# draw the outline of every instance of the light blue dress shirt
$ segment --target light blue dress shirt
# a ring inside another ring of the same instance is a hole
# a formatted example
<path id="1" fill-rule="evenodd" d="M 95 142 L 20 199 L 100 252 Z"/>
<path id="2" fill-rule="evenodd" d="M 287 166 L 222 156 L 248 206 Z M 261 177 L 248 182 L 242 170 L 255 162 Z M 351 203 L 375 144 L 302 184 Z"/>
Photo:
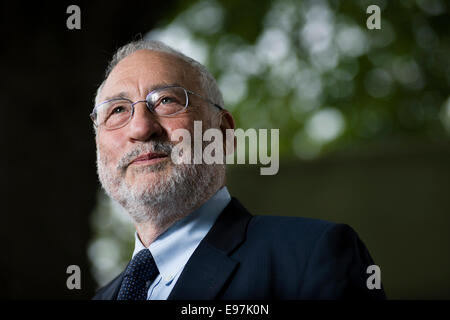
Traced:
<path id="1" fill-rule="evenodd" d="M 154 258 L 159 271 L 159 274 L 149 288 L 147 298 L 149 300 L 166 300 L 174 287 L 179 277 L 187 262 L 199 244 L 209 231 L 219 215 L 231 200 L 230 194 L 225 186 L 213 196 L 197 210 L 175 223 L 170 227 L 153 242 L 148 247 Z M 135 248 L 133 253 L 133 257 L 141 250 L 146 248 L 140 240 L 136 231 L 135 236 Z"/>

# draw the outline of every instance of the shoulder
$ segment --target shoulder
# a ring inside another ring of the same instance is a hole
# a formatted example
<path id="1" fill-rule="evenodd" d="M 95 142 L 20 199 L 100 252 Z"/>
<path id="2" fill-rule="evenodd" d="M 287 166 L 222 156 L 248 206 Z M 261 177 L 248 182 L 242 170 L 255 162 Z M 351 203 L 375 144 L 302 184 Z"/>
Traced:
<path id="1" fill-rule="evenodd" d="M 251 220 L 248 227 L 248 233 L 263 233 L 275 237 L 290 237 L 315 240 L 313 239 L 317 239 L 331 230 L 344 230 L 350 232 L 354 230 L 347 225 L 332 222 L 320 219 L 297 217 L 271 216 L 255 215 Z"/>
<path id="2" fill-rule="evenodd" d="M 271 251 L 281 254 L 288 252 L 296 252 L 302 255 L 310 256 L 314 250 L 318 250 L 322 251 L 326 248 L 334 252 L 339 252 L 345 248 L 349 248 L 353 243 L 361 243 L 357 234 L 349 225 L 345 224 L 336 223 L 319 219 L 298 217 L 289 217 L 267 216 L 255 215 L 250 221 L 247 230 L 247 235 L 246 239 L 249 245 L 263 246 L 274 249 Z"/>
<path id="3" fill-rule="evenodd" d="M 233 198 L 228 207 L 228 212 L 233 212 L 238 214 L 233 215 L 226 224 L 229 228 L 229 224 L 237 224 L 237 220 L 242 217 L 248 217 L 240 220 L 245 221 L 245 232 L 247 241 L 254 239 L 259 242 L 274 242 L 272 241 L 295 242 L 295 246 L 301 243 L 309 246 L 324 236 L 342 233 L 357 235 L 350 226 L 315 218 L 311 218 L 291 216 L 257 215 L 251 214 L 237 199 Z"/>
<path id="4" fill-rule="evenodd" d="M 325 228 L 335 223 L 328 221 L 320 219 L 312 218 L 301 217 L 285 216 L 263 215 L 254 215 L 252 221 L 253 224 L 258 224 L 262 226 L 281 226 L 285 227 L 290 225 L 295 226 L 295 228 L 311 227 L 318 228 Z"/>
<path id="5" fill-rule="evenodd" d="M 302 285 L 291 288 L 296 297 L 303 299 L 337 299 L 354 298 L 385 299 L 384 290 L 370 290 L 366 287 L 367 273 L 367 268 L 375 263 L 365 245 L 354 230 L 349 225 L 336 223 L 318 219 L 293 217 L 254 216 L 249 223 L 247 231 L 247 256 L 258 255 L 258 261 L 276 261 L 276 265 L 272 266 L 271 270 L 276 274 L 290 274 L 289 281 L 296 284 L 301 283 Z M 282 289 L 290 288 L 288 283 Z"/>

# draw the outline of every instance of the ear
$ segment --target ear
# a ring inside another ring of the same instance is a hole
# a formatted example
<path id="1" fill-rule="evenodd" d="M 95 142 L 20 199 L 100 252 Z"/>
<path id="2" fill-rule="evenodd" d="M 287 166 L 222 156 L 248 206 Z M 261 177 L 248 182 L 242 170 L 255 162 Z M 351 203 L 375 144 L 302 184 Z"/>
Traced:
<path id="1" fill-rule="evenodd" d="M 219 113 L 220 121 L 219 126 L 220 124 L 220 128 L 225 134 L 225 130 L 228 129 L 233 129 L 235 128 L 235 124 L 234 119 L 231 114 L 228 110 L 220 110 Z"/>
<path id="2" fill-rule="evenodd" d="M 217 116 L 219 121 L 218 123 L 219 127 L 222 132 L 223 138 L 224 153 L 227 154 L 227 150 L 226 149 L 227 143 L 226 138 L 227 140 L 226 131 L 227 129 L 231 129 L 234 130 L 235 128 L 235 124 L 234 119 L 230 112 L 227 110 L 222 109 L 218 112 Z M 236 138 L 233 133 L 233 150 L 237 149 L 236 148 Z M 227 142 L 231 144 L 231 141 Z"/>

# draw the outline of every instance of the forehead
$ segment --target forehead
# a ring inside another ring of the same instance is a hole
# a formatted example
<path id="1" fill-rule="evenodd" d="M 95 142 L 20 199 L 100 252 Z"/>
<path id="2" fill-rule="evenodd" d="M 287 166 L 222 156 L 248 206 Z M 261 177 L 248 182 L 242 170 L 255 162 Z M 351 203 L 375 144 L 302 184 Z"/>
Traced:
<path id="1" fill-rule="evenodd" d="M 147 50 L 138 50 L 121 60 L 113 69 L 106 80 L 100 95 L 100 101 L 104 100 L 119 93 L 127 93 L 130 97 L 146 95 L 147 92 L 158 86 L 165 85 L 180 85 L 190 90 L 200 91 L 197 71 L 186 62 L 175 56 L 167 53 Z"/>

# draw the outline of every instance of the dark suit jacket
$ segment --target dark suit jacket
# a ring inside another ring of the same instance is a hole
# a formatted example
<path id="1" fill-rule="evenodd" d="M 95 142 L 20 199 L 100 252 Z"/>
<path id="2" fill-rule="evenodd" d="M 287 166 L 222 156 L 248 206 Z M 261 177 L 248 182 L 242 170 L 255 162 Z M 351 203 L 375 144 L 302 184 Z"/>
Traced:
<path id="1" fill-rule="evenodd" d="M 333 223 L 322 220 L 294 217 L 253 216 L 233 197 L 229 204 L 219 216 L 212 228 L 196 249 L 183 270 L 168 299 L 171 300 L 204 299 L 381 299 L 386 298 L 383 289 L 367 289 L 366 282 L 369 275 L 365 272 L 368 266 L 374 264 L 366 248 L 353 229 L 346 225 Z M 123 277 L 123 273 L 97 292 L 93 299 L 116 299 Z"/>

